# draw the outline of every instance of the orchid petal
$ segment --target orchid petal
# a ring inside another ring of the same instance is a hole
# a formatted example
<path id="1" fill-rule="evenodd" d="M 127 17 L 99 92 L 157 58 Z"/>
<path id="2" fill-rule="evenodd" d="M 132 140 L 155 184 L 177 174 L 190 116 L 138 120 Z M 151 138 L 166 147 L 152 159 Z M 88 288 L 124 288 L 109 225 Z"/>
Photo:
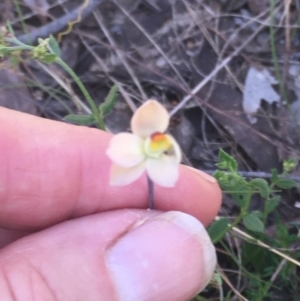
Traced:
<path id="1" fill-rule="evenodd" d="M 179 144 L 177 142 L 171 135 L 167 134 L 166 135 L 170 141 L 172 145 L 173 152 L 171 156 L 175 158 L 175 163 L 176 161 L 178 165 L 181 162 L 182 158 L 182 154 Z"/>
<path id="2" fill-rule="evenodd" d="M 175 157 L 163 156 L 161 158 L 157 159 L 152 158 L 148 158 L 146 162 L 146 169 L 149 177 L 152 181 L 161 186 L 166 187 L 174 187 L 176 182 L 177 182 L 179 175 L 179 171 L 178 164 Z"/>
<path id="3" fill-rule="evenodd" d="M 132 134 L 126 133 L 121 133 L 114 136 L 111 140 L 108 148 L 106 153 L 113 162 L 118 165 L 124 167 L 132 167 L 140 163 L 145 159 L 145 155 L 143 151 L 143 140 L 139 137 Z"/>
<path id="4" fill-rule="evenodd" d="M 138 108 L 134 114 L 131 120 L 131 126 L 132 132 L 136 135 L 140 136 L 142 138 L 147 138 L 152 134 L 158 132 L 162 133 L 166 131 L 169 123 L 169 115 L 167 111 L 161 104 L 154 100 L 149 100 Z"/>
<path id="5" fill-rule="evenodd" d="M 140 163 L 140 164 L 130 168 L 125 168 L 114 164 L 111 166 L 110 175 L 110 185 L 117 186 L 124 186 L 129 184 L 135 181 L 142 175 L 145 170 L 145 162 Z"/>

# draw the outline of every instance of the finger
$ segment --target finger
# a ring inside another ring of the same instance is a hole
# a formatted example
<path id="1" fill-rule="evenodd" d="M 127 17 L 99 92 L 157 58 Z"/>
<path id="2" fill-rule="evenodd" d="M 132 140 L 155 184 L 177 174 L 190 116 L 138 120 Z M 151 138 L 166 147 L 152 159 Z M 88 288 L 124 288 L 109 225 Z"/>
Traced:
<path id="1" fill-rule="evenodd" d="M 0 249 L 13 242 L 21 238 L 30 234 L 32 234 L 29 232 L 17 230 L 14 230 L 10 229 L 0 228 Z"/>
<path id="2" fill-rule="evenodd" d="M 170 300 L 189 300 L 202 289 L 206 286 L 213 273 L 216 262 L 215 250 L 209 239 L 205 230 L 198 220 L 186 214 L 178 212 L 159 213 L 154 211 L 136 210 L 120 210 L 114 212 L 102 213 L 66 222 L 22 239 L 3 249 L 0 255 L 0 280 L 1 300 L 91 300 L 122 301 L 151 300 L 161 301 Z"/>
<path id="3" fill-rule="evenodd" d="M 146 208 L 148 195 L 146 180 L 143 176 L 133 184 L 123 187 L 113 187 L 109 185 L 109 170 L 111 163 L 105 154 L 111 135 L 101 131 L 84 127 L 79 127 L 48 120 L 2 108 L 0 112 L 0 135 L 1 139 L 0 154 L 0 226 L 29 230 L 33 228 L 44 227 L 71 218 L 98 212 L 122 208 Z M 179 210 L 193 215 L 201 220 L 205 224 L 210 222 L 219 209 L 221 196 L 220 190 L 216 182 L 210 176 L 204 176 L 181 166 L 179 180 L 175 188 L 164 188 L 155 186 L 155 194 L 156 208 L 163 210 Z"/>

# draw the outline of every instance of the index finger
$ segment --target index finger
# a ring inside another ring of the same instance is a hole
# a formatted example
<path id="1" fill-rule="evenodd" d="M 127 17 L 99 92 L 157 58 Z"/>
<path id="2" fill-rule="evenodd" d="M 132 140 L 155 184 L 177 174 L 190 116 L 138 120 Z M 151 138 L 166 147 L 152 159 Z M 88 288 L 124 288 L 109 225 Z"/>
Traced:
<path id="1" fill-rule="evenodd" d="M 146 178 L 142 177 L 136 182 L 124 187 L 114 187 L 109 185 L 109 170 L 111 162 L 105 153 L 112 135 L 95 129 L 76 126 L 49 120 L 6 109 L 0 108 L 0 198 L 0 226 L 18 229 L 34 229 L 48 226 L 68 219 L 99 212 L 124 208 L 146 208 L 148 194 Z M 194 216 L 206 224 L 211 221 L 219 209 L 221 197 L 220 189 L 216 182 L 210 177 L 181 166 L 179 180 L 174 188 L 166 188 L 155 186 L 155 193 L 156 209 L 163 210 L 176 210 L 185 212 Z"/>

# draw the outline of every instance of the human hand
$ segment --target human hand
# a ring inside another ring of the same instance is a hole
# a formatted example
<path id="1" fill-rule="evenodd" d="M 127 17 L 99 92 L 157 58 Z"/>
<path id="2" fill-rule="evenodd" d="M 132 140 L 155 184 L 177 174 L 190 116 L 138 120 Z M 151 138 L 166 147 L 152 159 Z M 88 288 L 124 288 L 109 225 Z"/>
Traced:
<path id="1" fill-rule="evenodd" d="M 114 187 L 109 185 L 109 168 L 111 163 L 105 154 L 111 135 L 98 130 L 64 124 L 5 109 L 0 107 L 0 247 L 0 281 L 1 301 L 16 300 L 63 300 L 106 301 L 189 300 L 206 285 L 212 275 L 215 263 L 214 249 L 200 221 L 207 226 L 212 220 L 220 207 L 221 193 L 216 181 L 181 165 L 179 181 L 174 188 L 155 187 L 156 210 L 146 211 L 148 191 L 145 177 L 126 187 Z"/>

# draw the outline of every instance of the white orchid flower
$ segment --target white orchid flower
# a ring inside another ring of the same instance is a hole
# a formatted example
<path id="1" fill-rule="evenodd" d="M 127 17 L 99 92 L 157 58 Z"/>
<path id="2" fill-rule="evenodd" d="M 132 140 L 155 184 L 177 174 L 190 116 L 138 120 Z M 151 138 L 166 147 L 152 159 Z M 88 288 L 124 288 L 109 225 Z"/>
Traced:
<path id="1" fill-rule="evenodd" d="M 169 115 L 166 109 L 159 103 L 155 100 L 148 100 L 135 112 L 131 120 L 131 128 L 133 133 L 120 133 L 114 136 L 111 140 L 106 153 L 113 162 L 110 173 L 110 185 L 125 186 L 135 181 L 146 171 L 149 178 L 155 183 L 161 186 L 168 187 L 173 187 L 178 179 L 179 175 L 179 164 L 181 160 L 181 153 L 179 145 L 171 135 L 164 133 L 169 125 Z"/>

